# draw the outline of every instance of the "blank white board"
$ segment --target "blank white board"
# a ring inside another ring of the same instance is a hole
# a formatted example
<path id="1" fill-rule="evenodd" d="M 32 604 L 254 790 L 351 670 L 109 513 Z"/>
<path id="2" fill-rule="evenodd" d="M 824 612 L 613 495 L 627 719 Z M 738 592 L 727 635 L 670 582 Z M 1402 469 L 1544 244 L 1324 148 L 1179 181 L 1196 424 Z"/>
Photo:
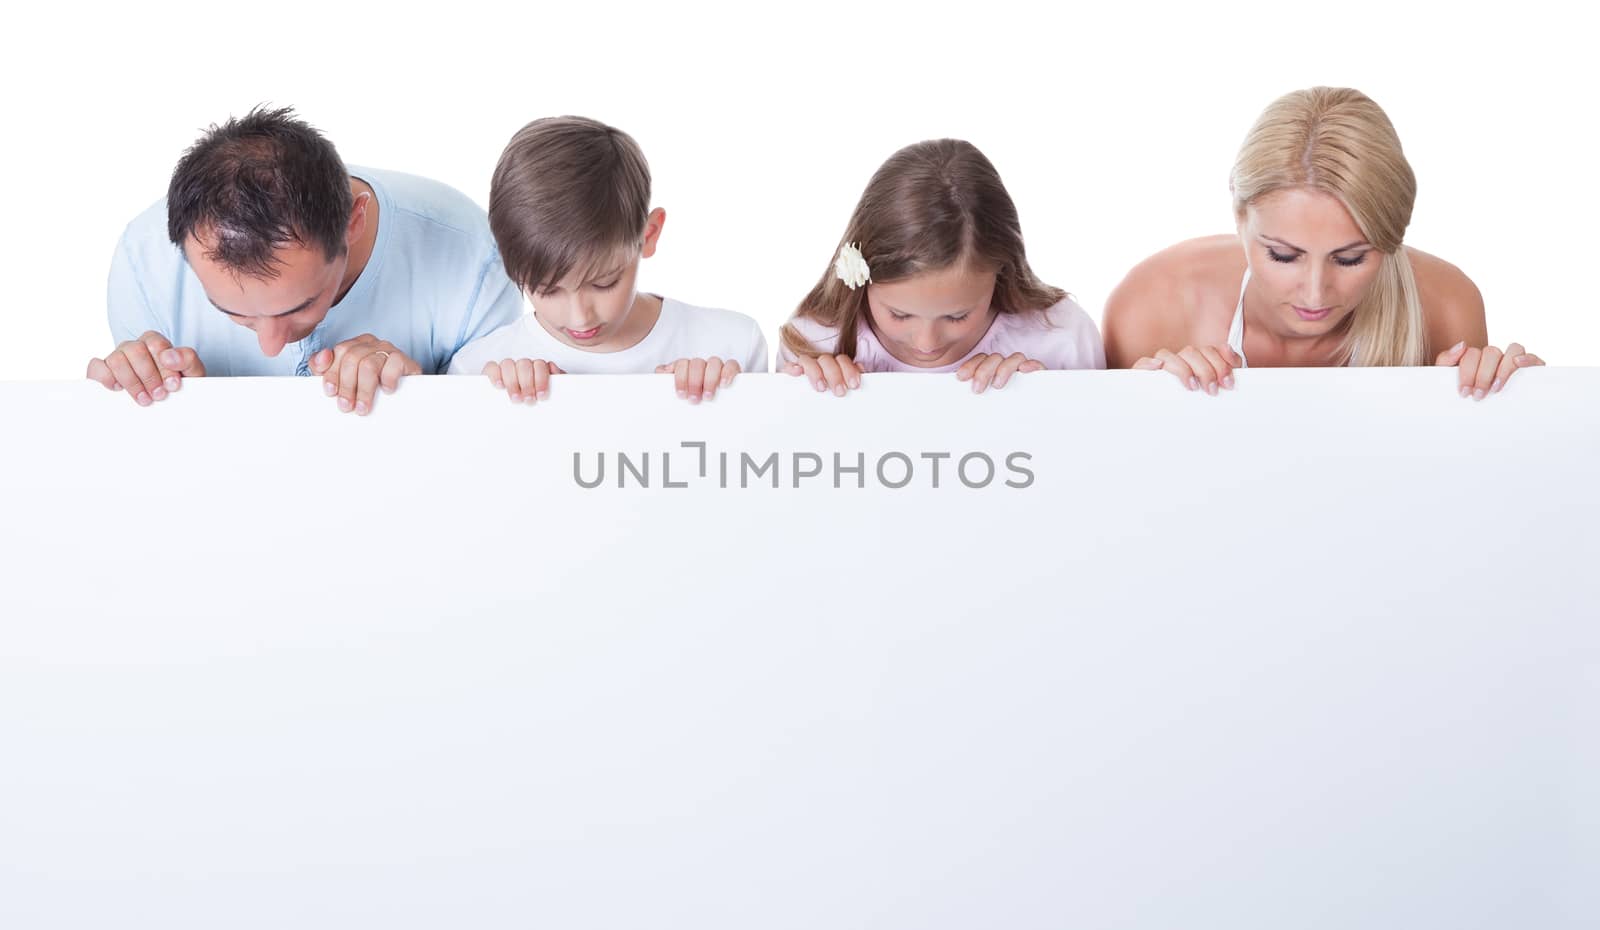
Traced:
<path id="1" fill-rule="evenodd" d="M 688 406 L 661 377 L 558 377 L 548 403 L 516 407 L 477 378 L 412 378 L 365 420 L 338 413 L 312 380 L 199 380 L 150 410 L 87 383 L 0 384 L 4 503 L 0 597 L 0 927 L 905 927 L 1585 927 L 1600 921 L 1600 639 L 1592 580 L 1599 550 L 1600 369 L 1527 370 L 1487 402 L 1461 401 L 1446 370 L 1242 371 L 1234 393 L 1191 395 L 1162 373 L 1036 373 L 980 397 L 945 376 L 870 375 L 860 393 L 837 399 L 784 376 L 744 376 L 712 404 Z M 617 487 L 619 452 L 649 478 Z M 742 455 L 771 469 L 741 486 Z"/>

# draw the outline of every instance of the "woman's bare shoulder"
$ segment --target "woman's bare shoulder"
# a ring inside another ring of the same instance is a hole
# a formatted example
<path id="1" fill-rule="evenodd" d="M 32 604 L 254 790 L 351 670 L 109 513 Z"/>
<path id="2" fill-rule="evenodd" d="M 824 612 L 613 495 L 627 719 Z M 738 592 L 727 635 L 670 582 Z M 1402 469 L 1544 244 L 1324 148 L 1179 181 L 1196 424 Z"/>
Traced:
<path id="1" fill-rule="evenodd" d="M 1225 337 L 1246 264 L 1236 236 L 1230 234 L 1185 240 L 1154 254 L 1133 267 L 1107 299 L 1102 326 L 1110 367 L 1127 367 L 1139 358 L 1159 348 L 1178 348 L 1200 339 Z M 1206 336 L 1220 327 L 1221 337 Z"/>
<path id="2" fill-rule="evenodd" d="M 1484 300 L 1477 286 L 1460 268 L 1441 258 L 1408 246 L 1407 254 L 1410 259 L 1423 311 L 1429 351 L 1435 354 L 1463 340 L 1472 346 L 1481 346 L 1487 343 Z"/>

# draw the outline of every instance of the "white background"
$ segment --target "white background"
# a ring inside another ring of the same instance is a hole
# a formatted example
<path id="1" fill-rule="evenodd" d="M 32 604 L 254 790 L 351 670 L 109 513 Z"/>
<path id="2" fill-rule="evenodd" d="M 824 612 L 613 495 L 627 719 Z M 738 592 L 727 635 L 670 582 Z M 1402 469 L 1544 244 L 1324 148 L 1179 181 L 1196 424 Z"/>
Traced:
<path id="1" fill-rule="evenodd" d="M 660 253 L 644 267 L 643 287 L 757 316 L 771 335 L 828 262 L 849 211 L 873 169 L 900 145 L 945 134 L 971 139 L 993 159 L 1020 207 L 1032 262 L 1047 280 L 1073 292 L 1096 319 L 1112 286 L 1140 258 L 1183 238 L 1231 230 L 1225 177 L 1239 141 L 1258 112 L 1281 92 L 1318 83 L 1356 86 L 1374 97 L 1394 119 L 1421 185 L 1408 242 L 1459 264 L 1485 293 L 1492 341 L 1520 340 L 1555 364 L 1594 364 L 1596 225 L 1593 32 L 1541 3 L 1409 10 L 1390 3 L 1201 5 L 1168 11 L 1142 4 L 815 4 L 798 7 L 519 3 L 513 4 L 208 4 L 24 5 L 9 13 L 1 68 L 7 215 L 0 225 L 7 339 L 0 341 L 0 379 L 80 378 L 87 357 L 110 348 L 104 313 L 105 270 L 122 225 L 162 194 L 175 159 L 207 125 L 261 102 L 292 104 L 334 141 L 347 161 L 438 177 L 485 203 L 492 166 L 507 138 L 528 119 L 570 111 L 622 126 L 643 144 L 668 221 Z"/>

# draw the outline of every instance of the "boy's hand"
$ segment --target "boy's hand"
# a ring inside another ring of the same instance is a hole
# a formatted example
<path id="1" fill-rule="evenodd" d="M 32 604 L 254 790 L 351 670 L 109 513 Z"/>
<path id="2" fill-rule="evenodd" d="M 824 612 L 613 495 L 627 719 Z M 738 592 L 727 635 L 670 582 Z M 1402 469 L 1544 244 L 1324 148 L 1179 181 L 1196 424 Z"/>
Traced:
<path id="1" fill-rule="evenodd" d="M 729 386 L 741 369 L 737 361 L 724 361 L 717 357 L 703 358 L 679 359 L 672 363 L 658 366 L 655 373 L 673 373 L 677 396 L 688 400 L 692 404 L 714 399 L 717 388 Z"/>
<path id="2" fill-rule="evenodd" d="M 511 401 L 532 404 L 549 397 L 549 376 L 566 373 L 553 362 L 523 358 L 515 360 L 509 359 L 486 363 L 481 373 L 488 377 L 494 388 L 506 390 Z"/>

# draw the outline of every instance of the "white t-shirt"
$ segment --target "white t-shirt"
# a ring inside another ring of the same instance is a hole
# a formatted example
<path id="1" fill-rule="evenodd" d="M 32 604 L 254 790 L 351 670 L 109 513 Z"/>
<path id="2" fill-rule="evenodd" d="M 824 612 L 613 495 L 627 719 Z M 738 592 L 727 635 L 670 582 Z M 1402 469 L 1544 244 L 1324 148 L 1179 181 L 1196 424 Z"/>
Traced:
<path id="1" fill-rule="evenodd" d="M 1104 369 L 1106 365 L 1103 345 L 1095 323 L 1082 308 L 1068 297 L 1041 313 L 997 313 L 988 330 L 972 351 L 959 361 L 940 367 L 926 368 L 908 364 L 893 356 L 879 341 L 864 318 L 857 325 L 857 345 L 853 358 L 862 371 L 955 372 L 966 359 L 978 354 L 998 354 L 1006 356 L 1019 352 L 1028 358 L 1043 363 L 1047 370 Z M 837 330 L 809 319 L 796 316 L 789 323 L 821 353 L 836 354 Z M 780 343 L 779 362 L 794 361 L 793 353 Z"/>
<path id="2" fill-rule="evenodd" d="M 766 341 L 757 321 L 743 314 L 726 310 L 697 307 L 663 297 L 660 314 L 649 333 L 631 348 L 610 352 L 589 351 L 568 345 L 549 334 L 530 311 L 517 320 L 467 344 L 456 353 L 447 373 L 479 375 L 487 362 L 527 358 L 552 362 L 570 374 L 606 374 L 653 373 L 656 367 L 685 358 L 717 357 L 727 361 L 738 361 L 744 372 L 768 372 L 769 366 Z"/>

